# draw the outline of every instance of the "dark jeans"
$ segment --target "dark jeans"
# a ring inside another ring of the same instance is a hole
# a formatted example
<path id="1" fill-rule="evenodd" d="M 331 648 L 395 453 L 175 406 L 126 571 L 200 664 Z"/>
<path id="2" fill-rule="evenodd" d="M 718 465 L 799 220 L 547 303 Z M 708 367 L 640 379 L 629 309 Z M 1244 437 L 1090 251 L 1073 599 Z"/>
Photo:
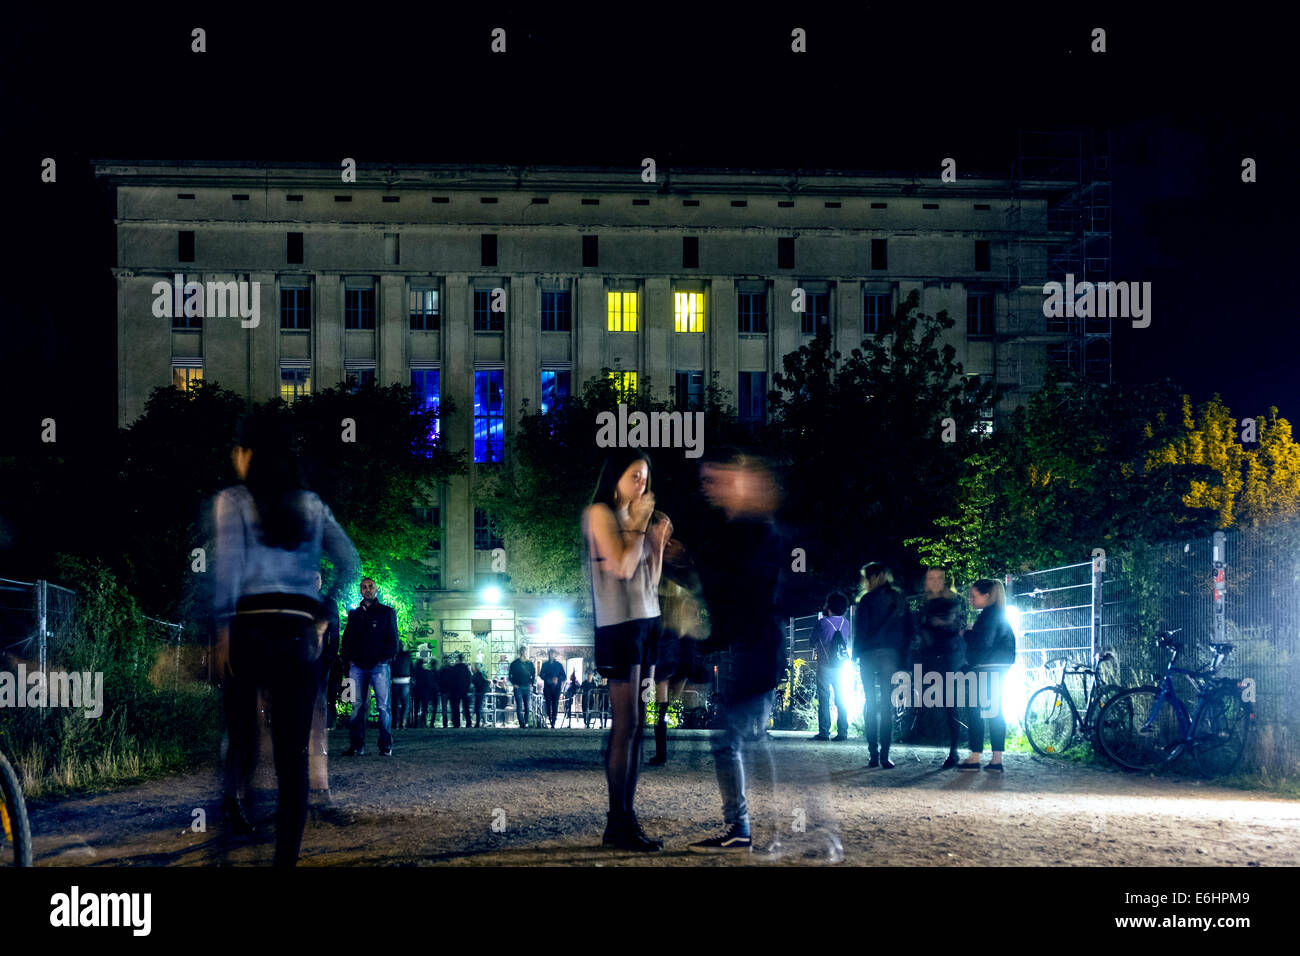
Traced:
<path id="1" fill-rule="evenodd" d="M 516 686 L 514 689 L 514 701 L 517 713 L 518 720 L 521 727 L 527 726 L 530 714 L 531 688 L 524 686 Z"/>
<path id="2" fill-rule="evenodd" d="M 545 709 L 547 718 L 551 726 L 554 728 L 558 717 L 558 709 L 560 693 L 560 688 L 556 685 L 547 684 L 544 689 Z"/>
<path id="3" fill-rule="evenodd" d="M 887 756 L 892 742 L 894 711 L 890 698 L 892 690 L 891 677 L 898 670 L 899 660 L 897 652 L 888 649 L 863 651 L 860 663 L 865 702 L 864 706 L 865 734 L 870 754 Z"/>
<path id="4" fill-rule="evenodd" d="M 353 749 L 360 749 L 364 747 L 367 721 L 369 689 L 373 686 L 379 715 L 379 746 L 381 750 L 392 749 L 390 694 L 390 669 L 388 663 L 381 663 L 370 669 L 362 669 L 353 663 L 349 676 L 353 679 L 356 696 L 349 724 L 350 743 Z"/>
<path id="5" fill-rule="evenodd" d="M 461 724 L 461 716 L 463 712 L 466 727 L 471 726 L 470 713 L 470 708 L 467 693 L 462 691 L 458 691 L 453 693 L 450 699 L 452 723 L 453 728 L 459 728 Z"/>
<path id="6" fill-rule="evenodd" d="M 1002 711 L 1002 687 L 1005 676 L 1005 670 L 991 671 L 980 673 L 977 685 L 982 698 L 987 687 L 991 695 L 991 700 L 979 700 L 980 706 L 968 708 L 969 746 L 972 753 L 980 753 L 983 749 L 986 722 L 991 751 L 1000 752 L 1005 749 L 1006 721 Z M 981 715 L 991 707 L 996 707 L 996 715 L 986 718 Z"/>
<path id="7" fill-rule="evenodd" d="M 482 718 L 483 708 L 486 697 L 486 692 L 482 693 L 475 693 L 474 698 L 474 715 L 475 719 L 474 726 L 478 727 L 482 727 Z"/>
<path id="8" fill-rule="evenodd" d="M 944 653 L 923 656 L 921 661 L 923 673 L 936 672 L 943 676 L 943 685 L 946 691 L 948 673 L 956 673 L 961 663 L 960 654 Z M 950 753 L 955 754 L 960 740 L 961 725 L 957 706 L 942 706 L 942 711 L 948 734 Z"/>
<path id="9" fill-rule="evenodd" d="M 713 749 L 716 773 L 723 802 L 724 823 L 739 825 L 744 832 L 749 832 L 750 824 L 745 782 L 744 753 L 747 743 L 752 744 L 754 755 L 760 762 L 770 784 L 775 776 L 766 730 L 774 698 L 773 691 L 736 702 L 725 702 L 720 709 L 719 724 L 713 731 Z"/>
<path id="10" fill-rule="evenodd" d="M 410 683 L 399 683 L 393 682 L 391 690 L 392 725 L 401 728 L 406 727 L 410 700 Z"/>
<path id="11" fill-rule="evenodd" d="M 319 654 L 313 621 L 294 615 L 265 613 L 253 615 L 236 615 L 231 622 L 230 649 L 230 674 L 222 685 L 236 785 L 247 783 L 253 775 L 260 742 L 256 700 L 259 687 L 268 690 L 272 704 L 271 734 L 278 789 L 274 866 L 295 866 L 298 857 L 307 814 L 308 794 L 308 744 L 314 709 L 321 686 Z"/>
<path id="12" fill-rule="evenodd" d="M 416 726 L 421 728 L 436 725 L 439 706 L 439 696 L 435 694 L 427 697 L 416 696 L 415 707 Z"/>
<path id="13" fill-rule="evenodd" d="M 828 736 L 831 728 L 831 705 L 830 696 L 832 692 L 839 723 L 839 733 L 847 736 L 849 732 L 849 716 L 843 690 L 842 666 L 838 663 L 818 661 L 817 668 L 818 723 L 819 735 Z"/>

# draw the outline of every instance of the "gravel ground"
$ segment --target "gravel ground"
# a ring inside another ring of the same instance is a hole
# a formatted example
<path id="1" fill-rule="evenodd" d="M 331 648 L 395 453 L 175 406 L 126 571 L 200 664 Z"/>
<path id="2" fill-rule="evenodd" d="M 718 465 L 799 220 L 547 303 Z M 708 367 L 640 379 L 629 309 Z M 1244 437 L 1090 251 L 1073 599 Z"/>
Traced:
<path id="1" fill-rule="evenodd" d="M 756 842 L 766 844 L 779 831 L 784 854 L 699 855 L 687 852 L 688 843 L 719 832 L 721 808 L 707 732 L 673 732 L 668 767 L 643 769 L 636 805 L 644 830 L 665 840 L 663 853 L 644 855 L 605 850 L 599 844 L 607 802 L 601 755 L 603 735 L 597 730 L 408 730 L 396 732 L 395 758 L 379 758 L 371 729 L 367 756 L 329 761 L 334 808 L 308 822 L 301 859 L 304 865 L 686 865 L 825 864 L 837 839 L 849 865 L 1295 865 L 1300 863 L 1300 802 L 1219 787 L 1184 778 L 1137 775 L 1010 753 L 1004 775 L 939 770 L 943 750 L 896 744 L 894 770 L 866 769 L 867 751 L 863 742 L 812 743 L 806 734 L 775 734 L 771 744 L 776 785 L 752 786 L 750 795 Z M 270 863 L 270 839 L 229 840 L 224 838 L 215 758 L 211 767 L 119 790 L 33 805 L 31 817 L 37 865 L 233 865 Z M 259 789 L 253 816 L 269 824 L 274 814 L 274 792 Z M 329 735 L 332 754 L 347 747 L 344 731 Z M 206 832 L 193 831 L 194 809 L 206 811 Z M 260 770 L 259 784 L 273 785 Z"/>

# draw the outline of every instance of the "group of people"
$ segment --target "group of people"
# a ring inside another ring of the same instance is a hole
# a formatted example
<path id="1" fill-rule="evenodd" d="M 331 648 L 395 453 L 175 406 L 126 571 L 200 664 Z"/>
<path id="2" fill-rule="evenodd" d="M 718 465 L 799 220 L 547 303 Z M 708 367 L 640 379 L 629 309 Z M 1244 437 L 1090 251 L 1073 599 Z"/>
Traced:
<path id="1" fill-rule="evenodd" d="M 688 681 L 712 680 L 714 688 L 713 755 L 722 808 L 722 833 L 689 845 L 696 852 L 748 851 L 754 847 L 746 791 L 746 750 L 774 777 L 765 731 L 786 665 L 781 618 L 806 610 L 790 580 L 791 537 L 776 520 L 782 496 L 773 472 L 761 457 L 735 449 L 713 449 L 699 462 L 699 494 L 686 497 L 685 535 L 655 506 L 649 457 L 637 448 L 622 448 L 608 455 L 580 521 L 595 624 L 595 677 L 568 674 L 552 652 L 539 670 L 520 653 L 507 672 L 521 726 L 527 726 L 535 684 L 541 682 L 546 719 L 555 726 L 560 698 L 580 699 L 587 717 L 597 688 L 611 721 L 603 758 L 609 803 L 603 844 L 640 852 L 658 851 L 664 844 L 643 831 L 634 809 L 647 707 L 654 700 L 656 752 L 649 765 L 667 761 L 667 710 Z M 279 791 L 274 864 L 296 864 L 309 803 L 309 754 L 320 755 L 339 680 L 330 678 L 347 672 L 356 718 L 350 721 L 348 757 L 363 754 L 369 691 L 373 687 L 379 711 L 379 753 L 393 754 L 391 692 L 400 727 L 411 713 L 418 725 L 442 703 L 445 720 L 470 726 L 470 692 L 477 726 L 486 697 L 505 688 L 459 657 L 441 667 L 400 652 L 395 609 L 380 602 L 374 579 L 362 579 L 360 604 L 350 612 L 339 642 L 336 607 L 343 588 L 360 573 L 357 551 L 325 503 L 303 485 L 290 437 L 276 416 L 261 414 L 245 419 L 231 459 L 240 481 L 214 498 L 216 667 L 221 677 L 229 738 L 224 811 L 233 830 L 251 830 L 242 803 L 257 750 L 259 700 L 269 692 L 274 712 L 270 728 Z M 896 666 L 891 652 L 910 620 L 884 566 L 868 565 L 852 654 L 878 691 Z M 966 637 L 966 664 L 995 663 L 981 648 L 1002 648 L 1000 626 L 987 609 Z M 889 728 L 879 705 L 867 727 L 873 758 L 888 763 Z M 943 610 L 951 592 L 940 592 L 928 604 L 923 627 L 936 636 L 952 630 Z M 977 608 L 1000 608 L 1000 590 L 978 581 L 971 598 Z M 839 632 L 847 604 L 836 598 L 824 620 Z M 329 593 L 321 594 L 321 556 L 327 554 L 335 570 Z M 936 640 L 930 649 L 938 660 L 948 646 Z"/>
<path id="2" fill-rule="evenodd" d="M 965 627 L 966 615 L 960 596 L 949 587 L 945 569 L 937 567 L 927 569 L 922 606 L 914 615 L 887 565 L 876 561 L 861 567 L 861 591 L 851 636 L 848 632 L 849 599 L 841 592 L 831 592 L 812 636 L 817 664 L 818 731 L 813 740 L 830 740 L 832 694 L 838 718 L 837 742 L 849 739 L 849 717 L 843 685 L 845 661 L 852 661 L 859 669 L 864 696 L 864 735 L 869 748 L 869 767 L 894 768 L 889 756 L 894 723 L 893 676 L 907 664 L 919 639 L 916 657 L 925 673 L 940 674 L 944 686 L 956 686 L 950 676 L 987 673 L 1002 676 L 1016 660 L 1016 638 L 1005 614 L 1005 591 L 1000 581 L 981 578 L 970 587 L 969 604 L 980 612 L 972 626 Z M 945 697 L 940 705 L 948 732 L 949 753 L 941 768 L 978 769 L 987 731 L 992 757 L 985 770 L 1000 772 L 1007 728 L 999 696 L 966 708 L 969 753 L 964 761 L 958 761 L 961 721 L 956 701 Z M 1001 680 L 973 682 L 978 687 L 1001 687 Z M 985 709 L 994 711 L 993 716 L 982 716 Z"/>

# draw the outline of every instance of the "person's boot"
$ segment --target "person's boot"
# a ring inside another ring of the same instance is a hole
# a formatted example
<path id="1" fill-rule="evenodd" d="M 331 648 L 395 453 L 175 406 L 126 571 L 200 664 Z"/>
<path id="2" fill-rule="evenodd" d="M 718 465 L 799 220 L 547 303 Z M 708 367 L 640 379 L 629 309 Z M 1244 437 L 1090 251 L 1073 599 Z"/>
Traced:
<path id="1" fill-rule="evenodd" d="M 667 760 L 667 727 L 666 722 L 656 722 L 654 729 L 656 749 L 655 753 L 648 762 L 648 766 L 662 766 L 666 764 Z"/>
<path id="2" fill-rule="evenodd" d="M 256 834 L 256 828 L 248 819 L 238 798 L 231 796 L 226 796 L 223 806 L 223 810 L 229 833 L 234 836 L 250 836 Z"/>
<path id="3" fill-rule="evenodd" d="M 882 748 L 880 755 L 880 767 L 884 769 L 892 769 L 896 766 L 895 763 L 890 760 L 888 754 L 888 748 Z"/>
<path id="4" fill-rule="evenodd" d="M 870 768 L 876 768 L 880 766 L 879 756 L 877 748 L 875 744 L 869 744 L 869 761 L 867 767 Z"/>

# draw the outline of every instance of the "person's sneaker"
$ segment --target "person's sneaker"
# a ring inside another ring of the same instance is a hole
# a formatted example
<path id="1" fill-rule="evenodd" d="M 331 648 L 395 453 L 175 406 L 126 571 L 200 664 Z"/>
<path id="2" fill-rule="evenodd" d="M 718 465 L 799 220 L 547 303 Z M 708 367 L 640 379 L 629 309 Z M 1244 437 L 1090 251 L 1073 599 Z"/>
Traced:
<path id="1" fill-rule="evenodd" d="M 894 762 L 890 760 L 886 754 L 882 753 L 880 757 L 880 766 L 884 769 L 892 769 L 896 766 Z"/>
<path id="2" fill-rule="evenodd" d="M 662 766 L 666 765 L 667 759 L 666 755 L 660 754 L 656 754 L 647 760 L 647 766 Z"/>
<path id="3" fill-rule="evenodd" d="M 342 757 L 349 757 L 364 756 L 365 754 L 365 747 L 357 748 L 350 747 L 342 753 Z"/>
<path id="4" fill-rule="evenodd" d="M 848 734 L 844 733 L 839 733 L 832 739 L 837 742 L 846 741 L 849 739 Z"/>
<path id="5" fill-rule="evenodd" d="M 867 765 L 868 768 L 876 768 L 880 766 L 879 756 L 872 754 Z"/>
<path id="6" fill-rule="evenodd" d="M 393 752 L 392 748 L 388 748 L 380 750 L 380 755 L 383 757 L 393 757 Z"/>
<path id="7" fill-rule="evenodd" d="M 950 769 L 954 767 L 958 764 L 958 756 L 954 753 L 950 753 L 943 763 L 941 769 Z"/>
<path id="8" fill-rule="evenodd" d="M 749 833 L 737 824 L 731 824 L 722 835 L 706 839 L 689 845 L 689 850 L 696 852 L 729 852 L 733 851 L 746 852 L 752 851 L 753 842 Z"/>
<path id="9" fill-rule="evenodd" d="M 829 734 L 818 733 L 809 739 L 816 741 L 828 741 L 831 739 Z"/>

